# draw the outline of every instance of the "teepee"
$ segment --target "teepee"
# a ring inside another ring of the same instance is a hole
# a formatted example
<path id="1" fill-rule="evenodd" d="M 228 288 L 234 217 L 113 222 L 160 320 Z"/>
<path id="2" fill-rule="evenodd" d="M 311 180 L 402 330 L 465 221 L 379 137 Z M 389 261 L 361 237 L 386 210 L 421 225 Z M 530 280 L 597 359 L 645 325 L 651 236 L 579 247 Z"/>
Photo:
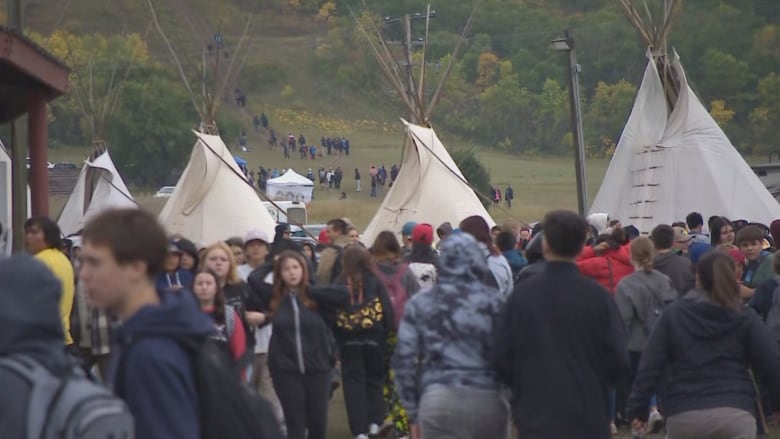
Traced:
<path id="1" fill-rule="evenodd" d="M 276 224 L 241 170 L 219 134 L 215 117 L 220 100 L 230 79 L 246 58 L 235 65 L 251 23 L 250 16 L 226 72 L 221 72 L 220 67 L 221 54 L 219 45 L 213 55 L 213 75 L 207 80 L 207 52 L 203 50 L 201 90 L 198 100 L 174 50 L 159 24 L 152 3 L 148 0 L 153 22 L 165 42 L 178 69 L 182 80 L 201 118 L 199 131 L 195 131 L 196 141 L 187 165 L 159 216 L 161 222 L 170 234 L 178 234 L 193 241 L 206 244 L 224 240 L 232 236 L 243 236 L 250 230 L 259 229 L 273 236 Z"/>
<path id="2" fill-rule="evenodd" d="M 429 223 L 435 227 L 444 222 L 458 223 L 470 215 L 481 215 L 491 226 L 495 223 L 480 201 L 475 190 L 469 184 L 432 128 L 430 117 L 441 95 L 445 83 L 476 11 L 475 5 L 441 78 L 430 100 L 426 101 L 426 54 L 431 8 L 428 4 L 420 70 L 415 79 L 410 47 L 406 46 L 404 62 L 399 62 L 391 52 L 387 41 L 374 23 L 369 21 L 370 29 L 366 29 L 361 20 L 350 10 L 358 28 L 363 36 L 386 78 L 394 89 L 408 111 L 412 122 L 403 121 L 405 128 L 404 150 L 399 175 L 361 237 L 365 243 L 371 243 L 380 232 L 387 230 L 399 233 L 404 223 L 411 221 Z M 410 16 L 405 16 L 408 34 Z M 407 46 L 411 39 L 407 34 Z"/>
<path id="3" fill-rule="evenodd" d="M 116 168 L 107 150 L 103 149 L 96 149 L 94 153 L 86 159 L 80 173 L 76 185 L 70 195 L 58 219 L 58 224 L 62 233 L 66 236 L 78 233 L 92 216 L 107 209 L 116 208 L 134 208 L 138 206 Z"/>
<path id="4" fill-rule="evenodd" d="M 103 72 L 102 66 L 95 66 L 94 57 L 83 59 L 75 56 L 66 38 L 65 40 L 68 50 L 66 56 L 72 65 L 75 78 L 72 91 L 79 108 L 86 122 L 93 143 L 93 151 L 86 159 L 80 173 L 76 184 L 58 218 L 58 225 L 65 236 L 79 233 L 87 221 L 96 214 L 110 208 L 134 208 L 138 207 L 112 160 L 103 137 L 104 129 L 120 98 L 123 83 L 134 67 L 130 56 L 117 56 L 117 61 Z"/>
<path id="5" fill-rule="evenodd" d="M 433 129 L 423 127 L 403 121 L 412 147 L 404 156 L 398 177 L 386 195 L 381 206 L 363 233 L 364 242 L 371 243 L 380 232 L 387 230 L 399 232 L 404 224 L 409 221 L 430 223 L 435 228 L 446 221 L 456 223 L 472 215 L 476 215 L 484 217 L 491 227 L 495 224 L 471 188 L 439 139 Z"/>
<path id="6" fill-rule="evenodd" d="M 193 241 L 206 244 L 226 239 L 231 236 L 243 236 L 252 229 L 259 229 L 273 235 L 275 223 L 253 189 L 247 182 L 229 150 L 219 136 L 195 132 L 197 140 L 188 164 L 178 182 L 174 191 L 161 212 L 160 219 L 169 233 L 177 233 Z"/>
<path id="7" fill-rule="evenodd" d="M 617 0 L 648 46 L 648 62 L 636 100 L 600 189 L 590 209 L 590 213 L 607 213 L 610 217 L 635 226 L 646 235 L 658 224 L 667 224 L 684 219 L 693 210 L 705 216 L 718 215 L 768 224 L 780 216 L 780 206 L 743 159 L 691 89 L 677 53 L 667 54 L 666 43 L 674 16 L 679 7 L 679 0 L 665 0 L 655 12 L 645 3 L 646 17 L 636 9 L 630 0 Z"/>

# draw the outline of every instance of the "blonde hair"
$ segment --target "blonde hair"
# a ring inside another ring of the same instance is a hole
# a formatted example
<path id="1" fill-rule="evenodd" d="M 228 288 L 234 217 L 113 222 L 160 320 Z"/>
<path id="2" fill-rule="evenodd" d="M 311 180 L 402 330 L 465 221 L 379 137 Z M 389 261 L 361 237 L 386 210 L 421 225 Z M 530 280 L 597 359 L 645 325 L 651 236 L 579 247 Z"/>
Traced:
<path id="1" fill-rule="evenodd" d="M 209 254 L 216 250 L 222 250 L 227 256 L 229 263 L 229 268 L 226 281 L 226 284 L 231 285 L 236 285 L 241 283 L 242 281 L 238 273 L 236 262 L 231 250 L 224 242 L 219 241 L 208 246 L 205 251 L 203 256 L 202 267 L 205 271 Z"/>
<path id="2" fill-rule="evenodd" d="M 637 268 L 647 273 L 653 272 L 654 266 L 654 246 L 651 240 L 646 237 L 638 237 L 631 242 L 630 247 L 631 261 Z"/>

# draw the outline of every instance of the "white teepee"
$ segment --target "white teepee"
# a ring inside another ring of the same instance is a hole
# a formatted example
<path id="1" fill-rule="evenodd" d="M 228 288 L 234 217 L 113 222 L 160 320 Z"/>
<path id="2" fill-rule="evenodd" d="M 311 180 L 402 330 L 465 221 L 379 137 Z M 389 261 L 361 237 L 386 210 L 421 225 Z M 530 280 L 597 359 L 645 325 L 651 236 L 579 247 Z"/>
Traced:
<path id="1" fill-rule="evenodd" d="M 164 207 L 159 218 L 170 234 L 179 234 L 192 241 L 207 244 L 226 239 L 232 236 L 243 236 L 252 229 L 259 229 L 273 236 L 275 223 L 254 190 L 248 183 L 227 147 L 218 135 L 211 135 L 195 132 L 197 139 L 188 164 L 178 182 L 176 188 Z"/>
<path id="2" fill-rule="evenodd" d="M 381 231 L 388 230 L 399 234 L 403 224 L 409 221 L 429 223 L 435 228 L 446 221 L 456 224 L 468 217 L 474 215 L 482 216 L 492 228 L 495 223 L 467 182 L 433 129 L 417 126 L 404 121 L 412 147 L 407 150 L 397 179 L 386 195 L 382 204 L 362 235 L 363 242 L 370 244 Z"/>
<path id="3" fill-rule="evenodd" d="M 134 208 L 138 206 L 116 168 L 107 150 L 105 150 L 92 160 L 88 157 L 80 172 L 76 185 L 70 195 L 58 219 L 58 224 L 62 232 L 66 236 L 79 232 L 90 218 L 96 214 L 110 208 Z"/>
<path id="4" fill-rule="evenodd" d="M 590 209 L 590 213 L 607 213 L 610 217 L 635 226 L 643 233 L 648 233 L 657 225 L 681 221 L 693 210 L 705 216 L 720 215 L 733 219 L 743 219 L 767 224 L 780 217 L 780 206 L 750 168 L 699 100 L 689 85 L 677 53 L 667 58 L 664 50 L 666 37 L 676 4 L 665 4 L 660 26 L 645 26 L 637 12 L 627 0 L 620 0 L 629 18 L 649 44 L 648 56 L 649 60 L 636 100 L 600 189 Z M 663 30 L 656 34 L 650 32 L 653 28 Z"/>

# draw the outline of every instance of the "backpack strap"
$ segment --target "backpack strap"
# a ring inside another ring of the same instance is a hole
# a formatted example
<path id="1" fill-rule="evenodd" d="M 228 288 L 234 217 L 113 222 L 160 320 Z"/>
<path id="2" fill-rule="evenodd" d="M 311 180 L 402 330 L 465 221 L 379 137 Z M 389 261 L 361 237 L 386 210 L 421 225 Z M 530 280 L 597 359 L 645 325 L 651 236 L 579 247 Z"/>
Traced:
<path id="1" fill-rule="evenodd" d="M 234 307 L 230 305 L 225 305 L 224 310 L 224 316 L 226 333 L 228 340 L 231 338 L 235 330 L 235 326 L 236 322 L 235 323 L 236 312 Z"/>
<path id="2" fill-rule="evenodd" d="M 44 437 L 53 411 L 69 380 L 69 375 L 66 373 L 56 376 L 32 357 L 20 354 L 0 359 L 0 366 L 11 371 L 29 383 L 31 387 L 29 398 L 27 416 L 27 437 L 32 438 Z"/>

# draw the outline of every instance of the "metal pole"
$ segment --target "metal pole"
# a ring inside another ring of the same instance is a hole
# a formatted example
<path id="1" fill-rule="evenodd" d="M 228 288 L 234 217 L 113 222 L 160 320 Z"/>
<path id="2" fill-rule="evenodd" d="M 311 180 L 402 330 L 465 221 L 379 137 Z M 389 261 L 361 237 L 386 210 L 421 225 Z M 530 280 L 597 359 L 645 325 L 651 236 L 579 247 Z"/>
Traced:
<path id="1" fill-rule="evenodd" d="M 26 156 L 26 117 L 23 116 L 11 122 L 12 196 L 12 246 L 14 253 L 24 250 L 24 232 L 23 225 L 27 218 L 27 179 Z M 8 20 L 8 26 L 21 34 L 22 30 L 22 0 L 9 0 L 7 4 Z"/>
<path id="2" fill-rule="evenodd" d="M 411 32 L 411 18 L 409 14 L 404 15 L 405 31 L 405 52 L 408 88 L 409 91 L 414 90 L 415 88 L 412 69 L 412 48 L 411 43 L 412 39 Z M 417 107 L 417 101 L 414 96 L 410 96 L 415 108 L 411 115 L 414 117 L 410 120 L 414 123 L 422 124 L 422 121 L 418 120 L 417 113 L 420 110 Z"/>
<path id="3" fill-rule="evenodd" d="M 567 30 L 563 34 L 568 41 L 570 46 L 569 55 L 569 72 L 570 82 L 569 86 L 571 113 L 571 124 L 573 132 L 573 144 L 575 156 L 575 165 L 577 192 L 578 212 L 582 215 L 586 215 L 588 210 L 587 182 L 585 171 L 585 151 L 579 85 L 579 67 L 577 63 L 574 41 Z"/>

